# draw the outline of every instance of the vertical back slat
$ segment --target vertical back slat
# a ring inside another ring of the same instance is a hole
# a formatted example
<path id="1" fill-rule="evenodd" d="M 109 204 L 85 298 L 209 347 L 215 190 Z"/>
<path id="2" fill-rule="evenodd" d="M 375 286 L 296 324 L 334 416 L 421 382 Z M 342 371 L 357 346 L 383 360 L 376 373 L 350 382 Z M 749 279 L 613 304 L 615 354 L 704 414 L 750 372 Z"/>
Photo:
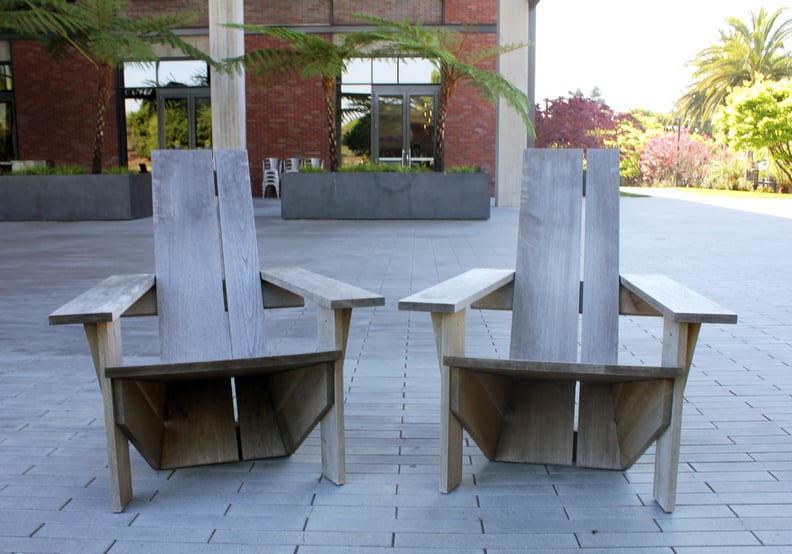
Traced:
<path id="1" fill-rule="evenodd" d="M 585 222 L 584 271 L 582 313 L 581 361 L 591 363 L 618 363 L 619 220 L 619 151 L 590 149 L 587 152 L 587 173 Z M 582 466 L 616 469 L 622 466 L 613 388 L 608 384 L 584 382 L 580 384 L 577 463 Z"/>
<path id="2" fill-rule="evenodd" d="M 264 325 L 264 312 L 261 289 L 260 270 L 247 155 L 246 150 L 217 150 L 215 156 L 222 236 L 222 248 L 225 270 L 232 357 L 237 358 L 261 356 L 265 354 Z"/>
<path id="3" fill-rule="evenodd" d="M 593 363 L 618 363 L 619 247 L 619 150 L 600 150 L 588 149 L 587 154 L 587 171 L 584 267 L 583 308 L 581 361 Z"/>
<path id="4" fill-rule="evenodd" d="M 514 304 L 510 353 L 512 358 L 546 361 L 577 361 L 577 352 L 581 250 L 580 246 L 582 207 L 582 151 L 578 149 L 525 149 L 524 162 L 514 293 Z"/>
<path id="5" fill-rule="evenodd" d="M 181 151 L 159 150 L 152 153 L 153 178 L 152 182 L 156 279 L 162 360 L 168 362 L 212 360 L 227 358 L 230 354 L 228 322 L 224 307 L 221 257 L 218 220 L 211 151 Z"/>

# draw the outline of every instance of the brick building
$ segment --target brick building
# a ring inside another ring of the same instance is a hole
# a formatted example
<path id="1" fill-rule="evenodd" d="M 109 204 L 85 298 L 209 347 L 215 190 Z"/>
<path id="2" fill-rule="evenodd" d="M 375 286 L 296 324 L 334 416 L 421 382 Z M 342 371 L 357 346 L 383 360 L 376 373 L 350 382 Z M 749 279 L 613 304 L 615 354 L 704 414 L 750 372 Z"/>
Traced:
<path id="1" fill-rule="evenodd" d="M 55 163 L 90 167 L 94 132 L 95 102 L 93 67 L 76 55 L 51 59 L 43 46 L 30 40 L 0 39 L 0 159 L 50 160 Z M 103 166 L 107 168 L 138 162 L 129 144 L 129 115 L 144 101 L 156 102 L 159 118 L 156 147 L 204 147 L 210 144 L 211 134 L 201 122 L 203 113 L 210 108 L 207 66 L 188 61 L 177 52 L 160 51 L 161 63 L 144 69 L 131 67 L 118 70 L 114 94 L 106 118 Z M 327 37 L 359 29 L 364 23 L 353 14 L 366 13 L 396 20 L 408 19 L 429 26 L 447 26 L 468 33 L 467 44 L 472 48 L 495 46 L 499 41 L 498 6 L 505 0 L 391 0 L 387 1 L 319 0 L 297 0 L 278 2 L 244 0 L 245 23 L 291 26 Z M 319 80 L 263 84 L 249 75 L 245 82 L 246 136 L 255 195 L 261 195 L 262 158 L 315 157 L 329 159 L 322 91 Z M 469 86 L 459 87 L 449 108 L 446 130 L 446 166 L 475 165 L 496 174 L 497 111 Z M 357 60 L 338 88 L 340 104 L 372 97 L 371 107 L 402 94 L 409 113 L 410 95 L 419 90 L 421 102 L 434 100 L 431 73 L 420 60 Z M 127 0 L 127 10 L 137 15 L 193 10 L 201 14 L 193 27 L 178 31 L 187 40 L 209 53 L 208 0 Z M 250 34 L 245 37 L 245 50 L 261 48 L 269 38 Z M 386 158 L 389 151 L 377 152 L 383 141 L 372 138 L 373 154 Z M 177 140 L 170 135 L 175 125 L 190 129 Z M 418 159 L 431 159 L 432 152 L 418 152 Z M 410 150 L 409 138 L 404 139 L 406 150 Z M 405 118 L 405 131 L 413 124 Z M 498 69 L 495 59 L 488 68 Z"/>

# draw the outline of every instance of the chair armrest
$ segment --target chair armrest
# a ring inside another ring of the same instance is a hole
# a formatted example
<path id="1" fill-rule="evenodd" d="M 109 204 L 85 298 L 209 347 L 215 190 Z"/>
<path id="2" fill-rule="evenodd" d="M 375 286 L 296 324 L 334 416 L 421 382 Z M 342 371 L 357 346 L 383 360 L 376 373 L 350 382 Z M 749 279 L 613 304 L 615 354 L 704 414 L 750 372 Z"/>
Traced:
<path id="1" fill-rule="evenodd" d="M 677 323 L 710 323 L 733 324 L 737 323 L 737 314 L 725 308 L 694 291 L 663 275 L 655 274 L 627 274 L 620 277 L 621 287 L 631 298 L 639 300 L 633 304 L 644 303 L 661 315 L 668 318 Z M 634 306 L 634 310 L 625 309 L 624 299 L 620 308 L 621 313 L 641 315 L 647 313 Z"/>
<path id="2" fill-rule="evenodd" d="M 444 313 L 455 313 L 484 298 L 513 282 L 515 270 L 476 268 L 400 300 L 399 305 L 399 310 L 426 311 Z"/>
<path id="3" fill-rule="evenodd" d="M 155 276 L 151 274 L 137 274 L 133 275 L 117 275 L 111 276 L 57 309 L 48 316 L 50 325 L 73 323 L 95 323 L 110 322 L 119 318 L 149 292 L 155 289 Z"/>
<path id="4" fill-rule="evenodd" d="M 312 301 L 318 305 L 330 309 L 355 308 L 359 307 L 382 306 L 385 302 L 384 297 L 368 291 L 298 267 L 285 267 L 262 270 L 261 275 L 262 280 Z"/>

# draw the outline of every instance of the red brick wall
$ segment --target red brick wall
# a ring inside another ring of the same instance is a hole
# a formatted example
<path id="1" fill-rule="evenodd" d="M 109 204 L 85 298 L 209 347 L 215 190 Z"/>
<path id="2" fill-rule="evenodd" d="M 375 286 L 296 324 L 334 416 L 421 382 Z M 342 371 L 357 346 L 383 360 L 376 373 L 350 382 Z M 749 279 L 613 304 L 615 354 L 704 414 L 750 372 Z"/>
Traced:
<path id="1" fill-rule="evenodd" d="M 282 25 L 306 24 L 311 25 L 329 25 L 331 21 L 331 0 L 305 0 L 271 1 L 258 0 L 253 2 L 247 1 L 245 7 L 245 22 L 253 24 Z"/>
<path id="2" fill-rule="evenodd" d="M 90 168 L 92 153 L 95 109 L 93 67 L 74 56 L 52 62 L 41 45 L 27 41 L 13 42 L 12 58 L 14 63 L 19 148 L 21 159 L 50 159 L 59 164 L 78 164 Z M 247 135 L 254 191 L 260 195 L 262 174 L 261 161 L 264 157 L 319 157 L 329 163 L 324 104 L 319 80 L 271 84 L 265 87 L 249 75 L 247 85 Z M 337 24 L 349 22 L 352 13 L 367 12 L 401 20 L 407 15 L 428 24 L 440 21 L 444 10 L 447 23 L 495 23 L 495 0 L 445 0 L 419 0 L 354 1 L 350 0 L 296 0 L 292 2 L 247 2 L 246 21 L 262 23 L 307 23 L 326 24 L 332 14 Z M 495 165 L 495 109 L 469 87 L 463 85 L 458 88 L 449 110 L 446 131 L 446 165 L 477 165 L 493 173 Z M 163 2 L 159 0 L 131 0 L 131 10 L 141 15 L 194 9 L 200 11 L 205 25 L 206 0 L 186 0 Z M 117 129 L 114 99 L 108 107 L 103 166 L 117 166 Z M 495 44 L 495 34 L 478 34 L 467 37 L 470 47 Z M 268 39 L 252 35 L 246 38 L 247 50 L 263 47 Z"/>
<path id="3" fill-rule="evenodd" d="M 445 24 L 487 24 L 494 25 L 497 21 L 497 0 L 445 0 Z"/>
<path id="4" fill-rule="evenodd" d="M 13 65 L 19 153 L 20 159 L 48 159 L 59 165 L 80 165 L 90 170 L 93 153 L 96 109 L 96 71 L 90 63 L 75 54 L 67 54 L 54 60 L 50 58 L 44 47 L 33 41 L 13 41 L 12 46 L 12 61 Z M 114 94 L 107 108 L 103 154 L 103 168 L 118 166 L 117 123 Z"/>
<path id="5" fill-rule="evenodd" d="M 166 15 L 176 13 L 191 12 L 195 12 L 196 18 L 188 25 L 191 27 L 206 27 L 208 24 L 208 0 L 126 0 L 126 8 L 125 12 L 132 17 L 146 17 L 152 15 Z"/>
<path id="6" fill-rule="evenodd" d="M 326 120 L 322 88 L 319 78 L 309 81 L 298 79 L 287 82 L 273 82 L 261 77 L 257 78 L 249 75 L 246 84 L 247 145 L 251 164 L 251 178 L 255 195 L 261 195 L 262 161 L 264 157 L 277 157 L 281 159 L 289 157 L 318 157 L 325 160 L 325 165 L 329 165 L 329 151 L 326 129 Z M 245 50 L 250 51 L 274 44 L 274 39 L 260 36 L 247 36 Z"/>
<path id="7" fill-rule="evenodd" d="M 446 167 L 458 165 L 477 165 L 494 176 L 496 152 L 496 108 L 484 99 L 480 95 L 472 86 L 462 83 L 457 88 L 450 103 L 447 117 L 445 138 Z M 467 48 L 475 50 L 483 47 L 494 46 L 497 38 L 494 34 L 470 34 L 466 39 Z M 496 60 L 490 60 L 481 65 L 493 71 L 496 67 Z"/>
<path id="8" fill-rule="evenodd" d="M 353 18 L 353 14 L 366 14 L 375 15 L 393 20 L 403 20 L 407 17 L 412 23 L 420 22 L 427 24 L 442 24 L 442 0 L 383 0 L 362 2 L 358 0 L 335 0 L 333 8 L 334 23 L 338 25 L 343 24 L 361 24 L 361 19 Z"/>

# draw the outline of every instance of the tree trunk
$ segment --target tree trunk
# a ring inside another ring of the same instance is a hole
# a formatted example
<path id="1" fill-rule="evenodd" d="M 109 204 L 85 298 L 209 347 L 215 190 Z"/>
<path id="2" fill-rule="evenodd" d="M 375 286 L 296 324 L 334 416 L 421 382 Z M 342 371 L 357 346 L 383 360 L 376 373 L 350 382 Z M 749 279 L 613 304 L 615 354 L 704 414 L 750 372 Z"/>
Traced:
<path id="1" fill-rule="evenodd" d="M 96 117 L 93 155 L 91 172 L 99 175 L 102 171 L 102 152 L 103 148 L 106 110 L 110 100 L 113 78 L 113 69 L 111 65 L 101 62 L 98 66 Z"/>
<path id="2" fill-rule="evenodd" d="M 441 81 L 437 112 L 434 164 L 433 169 L 441 173 L 445 168 L 445 128 L 447 116 L 448 106 L 456 85 L 456 78 L 450 74 L 441 64 Z"/>
<path id="3" fill-rule="evenodd" d="M 337 131 L 335 108 L 336 78 L 331 76 L 322 76 L 322 84 L 325 98 L 326 118 L 328 139 L 330 166 L 330 171 L 337 171 L 340 164 L 340 160 L 338 148 Z"/>

